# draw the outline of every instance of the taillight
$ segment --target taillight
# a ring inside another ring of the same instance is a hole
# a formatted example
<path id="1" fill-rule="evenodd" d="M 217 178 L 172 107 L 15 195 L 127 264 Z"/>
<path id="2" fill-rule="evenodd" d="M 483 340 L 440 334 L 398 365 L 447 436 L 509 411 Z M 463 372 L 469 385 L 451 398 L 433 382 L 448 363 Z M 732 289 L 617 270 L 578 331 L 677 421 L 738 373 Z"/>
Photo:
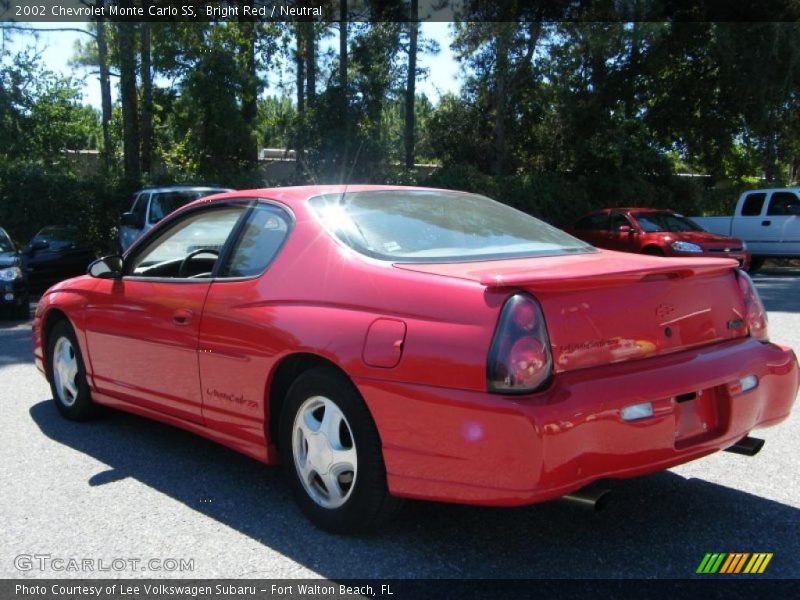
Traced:
<path id="1" fill-rule="evenodd" d="M 743 270 L 738 270 L 737 274 L 738 284 L 743 296 L 746 314 L 745 321 L 751 337 L 760 341 L 768 341 L 768 331 L 767 314 L 762 302 L 754 285 L 750 277 Z"/>
<path id="2" fill-rule="evenodd" d="M 504 305 L 501 314 L 489 352 L 487 370 L 487 385 L 489 391 L 505 393 L 530 393 L 542 388 L 548 383 L 552 372 L 552 358 L 549 341 L 540 305 L 530 295 L 518 293 L 509 298 Z"/>

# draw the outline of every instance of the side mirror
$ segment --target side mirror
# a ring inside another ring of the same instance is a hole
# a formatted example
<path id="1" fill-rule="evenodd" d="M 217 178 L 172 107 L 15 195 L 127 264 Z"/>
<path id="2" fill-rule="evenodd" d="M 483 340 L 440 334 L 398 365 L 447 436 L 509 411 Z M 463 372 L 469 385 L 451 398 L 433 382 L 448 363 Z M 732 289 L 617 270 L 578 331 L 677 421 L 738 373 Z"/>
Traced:
<path id="1" fill-rule="evenodd" d="M 788 206 L 787 207 L 787 214 L 792 215 L 800 215 L 800 205 L 796 204 L 792 204 Z"/>
<path id="2" fill-rule="evenodd" d="M 634 233 L 634 231 L 631 226 L 627 225 L 622 225 L 618 228 L 618 232 L 621 234 L 630 234 Z"/>
<path id="3" fill-rule="evenodd" d="M 92 262 L 89 266 L 87 272 L 92 277 L 104 279 L 119 279 L 122 277 L 124 264 L 121 256 L 117 255 L 110 255 L 98 259 Z"/>
<path id="4" fill-rule="evenodd" d="M 129 227 L 135 229 L 142 229 L 144 225 L 143 220 L 140 216 L 135 213 L 131 212 L 126 212 L 121 216 L 120 221 L 120 225 L 124 227 Z"/>

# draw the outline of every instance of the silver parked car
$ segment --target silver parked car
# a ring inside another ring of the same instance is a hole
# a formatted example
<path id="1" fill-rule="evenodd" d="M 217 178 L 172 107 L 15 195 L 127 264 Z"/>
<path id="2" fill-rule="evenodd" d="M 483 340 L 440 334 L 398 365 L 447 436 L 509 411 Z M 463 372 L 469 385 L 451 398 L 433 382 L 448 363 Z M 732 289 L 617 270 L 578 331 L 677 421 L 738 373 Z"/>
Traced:
<path id="1" fill-rule="evenodd" d="M 142 234 L 150 229 L 165 216 L 179 207 L 200 198 L 214 194 L 234 191 L 229 188 L 197 186 L 165 186 L 167 187 L 147 188 L 138 191 L 134 194 L 130 210 L 122 215 L 120 220 L 119 235 L 120 248 L 122 252 L 126 251 Z"/>

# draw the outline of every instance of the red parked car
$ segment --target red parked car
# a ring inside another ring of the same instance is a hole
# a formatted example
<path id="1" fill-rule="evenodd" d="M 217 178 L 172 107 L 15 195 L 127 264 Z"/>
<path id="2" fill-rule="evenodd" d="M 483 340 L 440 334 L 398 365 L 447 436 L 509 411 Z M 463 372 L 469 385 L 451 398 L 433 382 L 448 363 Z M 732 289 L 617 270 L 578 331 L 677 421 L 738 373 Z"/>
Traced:
<path id="1" fill-rule="evenodd" d="M 389 517 L 403 497 L 491 505 L 521 505 L 565 496 L 586 500 L 584 486 L 601 478 L 625 478 L 658 471 L 726 448 L 753 455 L 761 443 L 747 433 L 787 418 L 798 390 L 798 365 L 793 350 L 768 342 L 766 314 L 750 279 L 729 260 L 657 258 L 601 251 L 525 214 L 481 196 L 444 190 L 369 186 L 319 186 L 233 192 L 199 200 L 164 219 L 124 254 L 97 260 L 85 276 L 62 282 L 45 293 L 37 308 L 33 327 L 35 362 L 50 380 L 55 406 L 67 419 L 90 418 L 97 405 L 111 406 L 188 429 L 267 463 L 282 461 L 299 504 L 315 523 L 331 531 L 347 532 L 372 527 Z"/>
<path id="2" fill-rule="evenodd" d="M 689 218 L 669 210 L 646 208 L 614 208 L 593 211 L 576 221 L 569 232 L 597 247 L 620 251 L 640 253 L 661 256 L 701 257 L 710 256 L 736 259 L 742 268 L 749 269 L 750 255 L 743 241 L 725 236 L 707 232 Z"/>

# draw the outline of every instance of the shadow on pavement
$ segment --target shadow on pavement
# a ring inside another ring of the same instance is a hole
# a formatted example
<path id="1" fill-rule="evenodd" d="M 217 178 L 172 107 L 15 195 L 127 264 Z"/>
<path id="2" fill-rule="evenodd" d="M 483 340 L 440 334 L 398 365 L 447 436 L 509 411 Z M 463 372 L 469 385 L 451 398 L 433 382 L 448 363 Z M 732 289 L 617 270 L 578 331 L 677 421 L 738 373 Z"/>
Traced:
<path id="1" fill-rule="evenodd" d="M 30 408 L 31 418 L 48 438 L 103 462 L 108 469 L 92 476 L 85 484 L 96 487 L 130 477 L 242 533 L 326 577 L 487 578 L 692 577 L 705 552 L 775 552 L 766 576 L 795 577 L 800 570 L 797 529 L 800 512 L 793 507 L 698 479 L 686 479 L 669 472 L 612 483 L 615 490 L 608 509 L 597 515 L 560 502 L 510 509 L 471 507 L 410 501 L 390 526 L 377 536 L 337 537 L 314 529 L 295 508 L 277 467 L 268 467 L 192 434 L 135 416 L 113 411 L 90 423 L 74 423 L 61 419 L 51 401 L 40 402 Z M 242 576 L 263 577 L 270 573 L 254 572 Z"/>
<path id="2" fill-rule="evenodd" d="M 14 321 L 4 320 L 0 322 L 0 367 L 16 364 L 33 362 L 31 325 L 30 321 Z"/>
<path id="3" fill-rule="evenodd" d="M 800 274 L 800 269 L 784 268 L 780 269 L 765 269 L 759 272 L 754 279 L 758 292 L 768 311 L 783 312 L 800 312 Z"/>

